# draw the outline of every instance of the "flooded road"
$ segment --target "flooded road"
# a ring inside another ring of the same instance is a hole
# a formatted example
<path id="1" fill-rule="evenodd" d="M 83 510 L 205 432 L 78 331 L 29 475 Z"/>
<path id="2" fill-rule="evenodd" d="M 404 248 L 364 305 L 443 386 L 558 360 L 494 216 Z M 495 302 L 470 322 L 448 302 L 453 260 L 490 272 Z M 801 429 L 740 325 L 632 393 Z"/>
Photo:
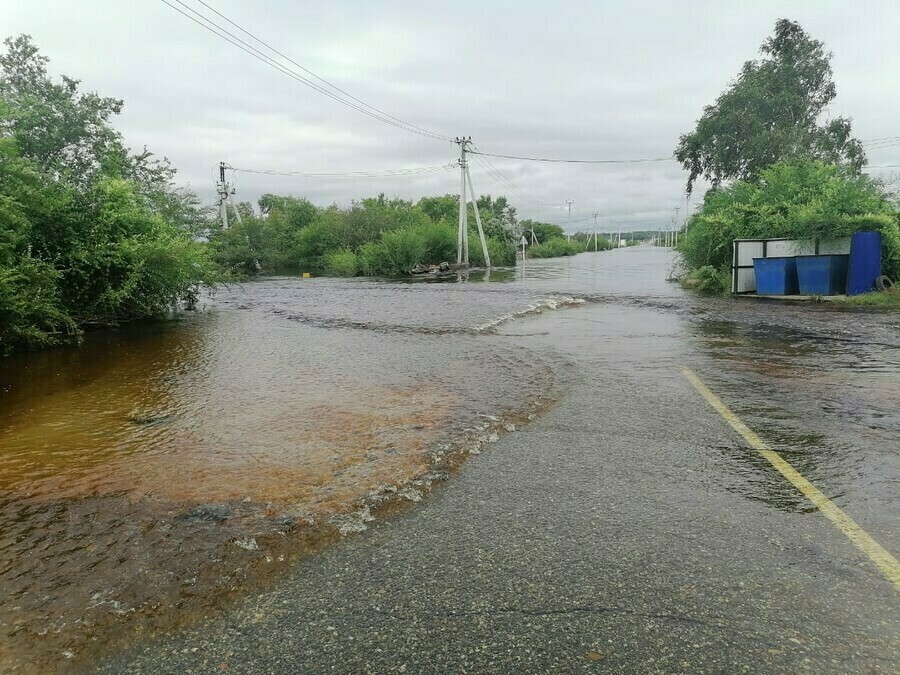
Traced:
<path id="1" fill-rule="evenodd" d="M 63 669 L 70 663 L 86 664 L 119 638 L 184 622 L 263 582 L 333 534 L 362 531 L 381 506 L 418 501 L 433 483 L 445 480 L 463 458 L 534 419 L 567 394 L 586 369 L 600 366 L 612 396 L 617 382 L 648 374 L 645 417 L 677 414 L 679 401 L 658 396 L 660 369 L 677 381 L 681 364 L 694 368 L 740 416 L 891 551 L 900 551 L 900 372 L 900 316 L 696 297 L 665 281 L 673 259 L 668 251 L 641 248 L 529 262 L 524 269 L 494 270 L 440 282 L 273 278 L 221 289 L 197 312 L 165 324 L 92 335 L 82 347 L 8 359 L 0 365 L 0 585 L 3 664 Z M 810 512 L 810 504 L 747 449 L 726 442 L 704 450 L 711 478 L 738 498 L 790 513 Z M 606 402 L 600 397 L 585 414 L 602 416 Z"/>

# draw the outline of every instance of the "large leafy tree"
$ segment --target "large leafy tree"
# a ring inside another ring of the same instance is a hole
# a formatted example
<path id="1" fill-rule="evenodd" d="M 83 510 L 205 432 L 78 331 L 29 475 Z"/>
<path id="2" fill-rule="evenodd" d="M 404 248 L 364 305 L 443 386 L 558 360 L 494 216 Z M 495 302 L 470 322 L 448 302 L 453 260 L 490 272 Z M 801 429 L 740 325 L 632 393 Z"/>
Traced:
<path id="1" fill-rule="evenodd" d="M 158 158 L 145 147 L 139 152 L 131 152 L 110 122 L 123 108 L 123 100 L 80 90 L 80 81 L 64 75 L 56 82 L 47 74 L 48 59 L 40 53 L 28 35 L 21 35 L 4 40 L 6 51 L 0 55 L 0 96 L 8 109 L 0 120 L 0 134 L 15 138 L 19 154 L 42 171 L 82 189 L 103 177 L 113 175 L 130 181 L 155 210 L 193 223 L 201 218 L 202 209 L 186 190 L 173 188 L 175 172 L 166 158 Z"/>
<path id="2" fill-rule="evenodd" d="M 836 95 L 830 62 L 831 55 L 820 41 L 813 39 L 795 22 L 781 18 L 776 24 L 774 33 L 761 47 L 762 58 L 746 62 L 738 76 L 718 98 L 714 104 L 706 107 L 694 131 L 681 136 L 674 155 L 690 173 L 687 184 L 688 191 L 692 190 L 694 182 L 701 176 L 715 185 L 730 179 L 755 180 L 764 168 L 777 162 L 808 158 L 844 165 L 857 174 L 867 160 L 860 142 L 851 136 L 851 120 L 841 117 L 820 124 L 822 113 Z"/>

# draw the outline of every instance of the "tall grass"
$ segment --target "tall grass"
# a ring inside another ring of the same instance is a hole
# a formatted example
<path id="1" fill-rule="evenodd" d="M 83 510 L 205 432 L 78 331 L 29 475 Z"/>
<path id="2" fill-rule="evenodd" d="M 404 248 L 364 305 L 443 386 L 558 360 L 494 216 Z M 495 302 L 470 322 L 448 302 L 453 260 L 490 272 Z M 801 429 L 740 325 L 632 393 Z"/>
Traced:
<path id="1" fill-rule="evenodd" d="M 398 276 L 408 274 L 416 264 L 426 264 L 431 261 L 427 260 L 427 246 L 424 235 L 420 228 L 409 228 L 396 231 L 384 233 L 378 241 L 364 245 L 359 252 L 362 273 L 367 275 L 388 276 Z"/>
<path id="2" fill-rule="evenodd" d="M 839 299 L 844 304 L 855 306 L 869 306 L 900 309 L 900 291 L 896 288 L 892 288 L 884 291 L 875 291 Z"/>
<path id="3" fill-rule="evenodd" d="M 325 254 L 323 268 L 327 275 L 341 277 L 355 277 L 359 272 L 360 264 L 358 255 L 354 251 L 347 249 L 343 249 Z"/>
<path id="4" fill-rule="evenodd" d="M 513 242 L 492 238 L 487 238 L 487 244 L 488 252 L 493 266 L 514 266 L 516 263 L 516 249 Z M 471 266 L 480 266 L 484 265 L 484 257 L 480 242 L 477 233 L 469 232 L 470 251 L 469 256 Z"/>

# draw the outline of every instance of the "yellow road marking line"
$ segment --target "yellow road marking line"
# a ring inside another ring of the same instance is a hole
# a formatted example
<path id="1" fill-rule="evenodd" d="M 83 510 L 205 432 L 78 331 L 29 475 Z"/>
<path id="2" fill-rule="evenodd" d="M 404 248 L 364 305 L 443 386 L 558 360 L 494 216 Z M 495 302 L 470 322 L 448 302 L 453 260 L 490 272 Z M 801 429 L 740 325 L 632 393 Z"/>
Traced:
<path id="1" fill-rule="evenodd" d="M 900 592 L 900 562 L 876 541 L 842 510 L 813 485 L 736 416 L 698 377 L 694 372 L 687 368 L 682 368 L 682 372 L 694 387 L 719 414 L 756 450 L 796 488 L 806 497 L 842 532 L 864 553 L 865 553 L 894 586 Z"/>

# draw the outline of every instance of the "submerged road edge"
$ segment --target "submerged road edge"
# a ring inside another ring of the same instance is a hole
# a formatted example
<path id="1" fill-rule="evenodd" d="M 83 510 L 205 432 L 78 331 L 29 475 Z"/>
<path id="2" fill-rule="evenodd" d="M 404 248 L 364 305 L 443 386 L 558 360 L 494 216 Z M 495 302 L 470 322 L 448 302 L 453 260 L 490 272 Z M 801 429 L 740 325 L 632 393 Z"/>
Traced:
<path id="1" fill-rule="evenodd" d="M 848 515 L 811 483 L 777 452 L 772 449 L 714 394 L 691 369 L 684 367 L 680 371 L 710 405 L 736 431 L 815 506 L 870 559 L 894 586 L 895 590 L 900 591 L 900 562 L 864 530 Z"/>

